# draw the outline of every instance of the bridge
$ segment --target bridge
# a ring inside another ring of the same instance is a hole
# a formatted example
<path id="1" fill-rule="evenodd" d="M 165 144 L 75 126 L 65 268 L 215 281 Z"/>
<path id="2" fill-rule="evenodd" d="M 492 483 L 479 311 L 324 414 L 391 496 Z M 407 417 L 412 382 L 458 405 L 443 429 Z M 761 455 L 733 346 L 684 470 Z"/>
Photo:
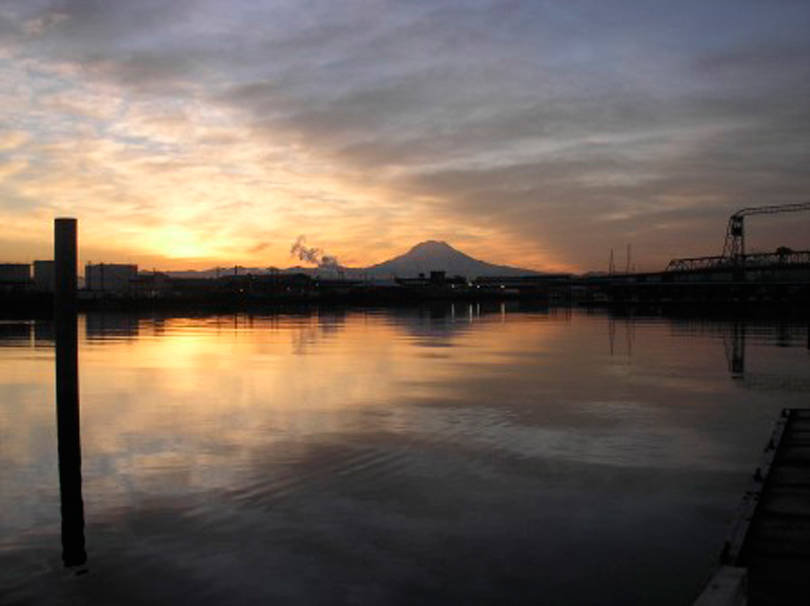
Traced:
<path id="1" fill-rule="evenodd" d="M 810 250 L 795 251 L 783 246 L 768 253 L 745 253 L 745 217 L 757 215 L 769 215 L 810 211 L 810 202 L 743 208 L 729 217 L 722 255 L 672 259 L 662 272 L 612 274 L 589 277 L 580 281 L 586 302 L 625 303 L 703 304 L 710 303 L 763 303 L 780 302 L 793 304 L 810 302 Z"/>
<path id="2" fill-rule="evenodd" d="M 810 211 L 810 202 L 795 203 L 743 208 L 731 215 L 728 222 L 722 254 L 718 256 L 710 256 L 672 259 L 665 271 L 698 271 L 733 268 L 738 269 L 752 265 L 760 267 L 780 266 L 810 263 L 810 251 L 793 251 L 786 247 L 781 247 L 772 253 L 746 254 L 745 247 L 745 218 L 749 216 L 762 215 L 770 215 Z"/>

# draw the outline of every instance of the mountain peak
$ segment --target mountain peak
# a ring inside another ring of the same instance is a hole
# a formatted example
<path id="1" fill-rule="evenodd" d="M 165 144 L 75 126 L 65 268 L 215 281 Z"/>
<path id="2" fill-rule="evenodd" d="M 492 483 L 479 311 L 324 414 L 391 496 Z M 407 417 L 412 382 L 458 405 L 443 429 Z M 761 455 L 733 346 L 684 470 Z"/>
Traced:
<path id="1" fill-rule="evenodd" d="M 420 254 L 418 253 L 426 254 L 424 253 L 435 254 L 445 254 L 458 251 L 444 241 L 432 240 L 426 240 L 413 246 L 407 254 L 415 253 Z"/>
<path id="2" fill-rule="evenodd" d="M 425 247 L 434 247 L 453 248 L 448 243 L 444 241 L 434 240 L 427 240 L 422 242 L 421 242 L 412 247 L 412 251 L 413 250 Z"/>
<path id="3" fill-rule="evenodd" d="M 487 275 L 525 275 L 535 273 L 531 270 L 489 264 L 469 256 L 454 248 L 445 241 L 431 240 L 426 240 L 415 245 L 406 253 L 382 263 L 370 267 L 365 271 L 379 275 L 405 277 L 412 277 L 418 274 L 427 274 L 432 271 L 444 271 L 449 275 L 461 275 L 472 277 Z"/>

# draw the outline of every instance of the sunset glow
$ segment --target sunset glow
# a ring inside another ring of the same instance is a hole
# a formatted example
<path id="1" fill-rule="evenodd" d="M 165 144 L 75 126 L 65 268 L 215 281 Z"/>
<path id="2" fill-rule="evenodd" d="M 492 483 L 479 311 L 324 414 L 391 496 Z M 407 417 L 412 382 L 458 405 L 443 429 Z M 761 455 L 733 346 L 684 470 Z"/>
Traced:
<path id="1" fill-rule="evenodd" d="M 586 270 L 605 266 L 610 249 L 632 244 L 642 268 L 658 269 L 672 256 L 717 254 L 726 217 L 740 206 L 807 199 L 809 177 L 799 170 L 810 154 L 807 103 L 810 11 L 805 3 L 712 3 L 712 7 L 661 4 L 650 12 L 624 3 L 517 5 L 496 2 L 424 4 L 350 3 L 339 10 L 330 2 L 219 3 L 215 2 L 52 3 L 46 1 L 6 3 L 0 8 L 0 216 L 0 260 L 21 262 L 50 257 L 51 218 L 65 214 L 80 219 L 81 261 L 132 262 L 171 270 L 238 264 L 257 267 L 294 265 L 288 249 L 299 234 L 352 267 L 377 263 L 427 239 L 445 240 L 467 253 L 491 262 L 540 269 Z M 757 246 L 810 248 L 788 221 L 762 223 Z"/>

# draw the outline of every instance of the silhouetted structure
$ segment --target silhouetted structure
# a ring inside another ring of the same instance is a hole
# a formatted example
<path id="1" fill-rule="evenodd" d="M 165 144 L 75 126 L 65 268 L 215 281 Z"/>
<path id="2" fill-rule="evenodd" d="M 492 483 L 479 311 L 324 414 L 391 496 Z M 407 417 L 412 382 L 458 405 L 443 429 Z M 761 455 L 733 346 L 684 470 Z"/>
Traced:
<path id="1" fill-rule="evenodd" d="M 734 213 L 729 220 L 723 252 L 723 256 L 737 262 L 745 257 L 745 238 L 744 219 L 748 216 L 777 214 L 810 211 L 810 203 L 797 203 L 745 208 Z"/>
<path id="2" fill-rule="evenodd" d="M 807 430 L 810 423 L 810 409 L 784 409 L 765 450 L 762 463 L 756 470 L 739 509 L 738 516 L 724 545 L 717 570 L 696 602 L 696 606 L 723 604 L 777 605 L 801 603 L 810 591 L 810 577 L 806 574 L 810 563 L 810 502 L 806 497 L 810 484 L 810 467 L 807 463 Z"/>
<path id="3" fill-rule="evenodd" d="M 30 265 L 26 264 L 15 264 L 0 264 L 0 281 L 5 282 L 21 282 L 30 280 Z"/>
<path id="4" fill-rule="evenodd" d="M 0 292 L 20 292 L 29 289 L 31 285 L 31 267 L 27 264 L 15 264 L 0 264 Z"/>
<path id="5" fill-rule="evenodd" d="M 85 288 L 89 291 L 112 292 L 122 293 L 130 290 L 131 282 L 137 279 L 138 275 L 138 266 L 133 264 L 87 264 L 85 270 Z"/>
<path id="6" fill-rule="evenodd" d="M 559 273 L 557 274 L 549 273 L 545 274 L 520 276 L 491 276 L 479 277 L 472 281 L 476 288 L 485 291 L 499 292 L 505 295 L 515 295 L 530 298 L 536 298 L 558 302 L 565 302 L 570 300 L 572 295 L 572 285 L 575 278 L 570 274 Z"/>
<path id="7" fill-rule="evenodd" d="M 37 291 L 46 292 L 54 292 L 54 260 L 35 260 L 33 263 L 33 276 L 34 286 Z"/>
<path id="8" fill-rule="evenodd" d="M 757 215 L 768 215 L 810 211 L 810 202 L 798 203 L 744 208 L 736 212 L 729 218 L 723 250 L 721 256 L 710 256 L 672 259 L 667 267 L 667 271 L 693 271 L 726 269 L 735 271 L 735 280 L 740 278 L 739 272 L 752 264 L 759 267 L 809 264 L 810 260 L 810 251 L 795 252 L 781 247 L 774 253 L 747 255 L 745 251 L 745 234 L 744 221 L 745 217 Z"/>
<path id="9" fill-rule="evenodd" d="M 83 508 L 81 481 L 81 459 L 78 379 L 78 346 L 76 293 L 77 261 L 77 242 L 76 219 L 60 218 L 55 220 L 54 228 L 55 276 L 55 298 L 54 319 L 56 327 L 56 401 L 62 528 L 62 556 L 65 566 L 81 565 L 86 561 Z"/>
<path id="10" fill-rule="evenodd" d="M 153 271 L 139 273 L 137 277 L 130 280 L 130 292 L 133 297 L 151 299 L 165 296 L 171 292 L 171 278 L 166 274 L 162 272 Z"/>

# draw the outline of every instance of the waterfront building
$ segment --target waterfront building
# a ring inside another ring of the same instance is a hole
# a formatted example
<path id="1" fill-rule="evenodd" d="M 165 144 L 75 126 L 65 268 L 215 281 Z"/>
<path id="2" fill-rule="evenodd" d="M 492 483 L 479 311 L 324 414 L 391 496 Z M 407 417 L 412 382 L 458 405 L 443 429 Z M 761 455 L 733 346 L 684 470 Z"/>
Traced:
<path id="1" fill-rule="evenodd" d="M 53 292 L 54 288 L 54 260 L 35 260 L 33 263 L 33 277 L 34 287 L 37 291 L 44 292 Z"/>
<path id="2" fill-rule="evenodd" d="M 31 285 L 31 268 L 29 264 L 23 264 L 10 263 L 6 264 L 0 264 L 0 291 L 5 292 L 15 292 L 28 289 Z"/>
<path id="3" fill-rule="evenodd" d="M 100 292 L 127 292 L 130 288 L 132 280 L 138 277 L 138 266 L 133 264 L 110 264 L 102 263 L 100 264 L 87 264 L 85 270 L 85 280 L 86 290 Z"/>

